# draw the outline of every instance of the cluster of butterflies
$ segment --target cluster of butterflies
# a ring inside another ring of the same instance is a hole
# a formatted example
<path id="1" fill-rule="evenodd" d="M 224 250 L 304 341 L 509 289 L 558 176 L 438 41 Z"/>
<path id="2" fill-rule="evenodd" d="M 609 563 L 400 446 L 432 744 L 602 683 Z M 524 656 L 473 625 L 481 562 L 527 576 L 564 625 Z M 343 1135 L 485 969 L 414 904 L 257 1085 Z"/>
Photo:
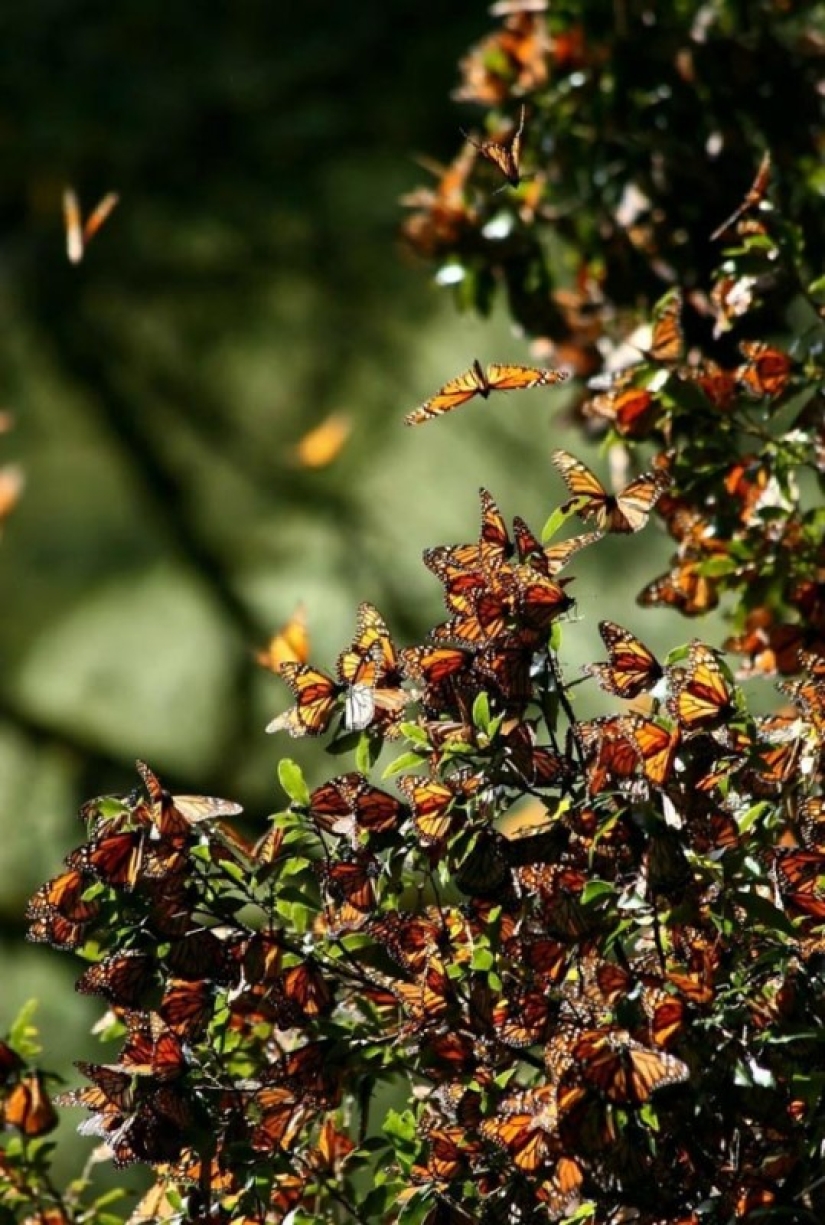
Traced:
<path id="1" fill-rule="evenodd" d="M 545 548 L 521 518 L 514 520 L 512 536 L 490 492 L 481 489 L 481 533 L 477 543 L 429 548 L 423 562 L 441 581 L 450 618 L 431 632 L 431 645 L 398 650 L 379 611 L 368 602 L 360 605 L 354 641 L 339 656 L 334 677 L 308 663 L 305 621 L 301 612 L 258 657 L 262 665 L 279 674 L 293 692 L 295 704 L 268 724 L 267 732 L 287 731 L 291 736 L 322 735 L 338 720 L 349 733 L 369 729 L 379 735 L 397 738 L 411 702 L 419 700 L 425 710 L 437 708 L 444 692 L 460 693 L 468 700 L 491 686 L 506 703 L 524 703 L 530 692 L 530 667 L 533 654 L 545 645 L 552 623 L 570 610 L 573 602 L 558 574 L 575 554 L 607 533 L 633 533 L 642 529 L 670 481 L 666 472 L 643 473 L 617 494 L 610 494 L 590 469 L 569 453 L 558 449 L 551 455 L 572 496 L 563 508 L 594 524 L 596 530 Z"/>
<path id="2" fill-rule="evenodd" d="M 470 1179 L 483 1220 L 504 1221 L 520 1195 L 526 1219 L 553 1222 L 587 1202 L 633 1204 L 650 1221 L 684 1221 L 709 1191 L 703 1139 L 691 1140 L 698 1103 L 719 1092 L 740 1092 L 717 1051 L 738 1048 L 755 1026 L 768 1033 L 795 985 L 794 968 L 820 955 L 825 914 L 825 817 L 818 789 L 825 732 L 825 668 L 807 655 L 805 678 L 786 689 L 793 712 L 753 719 L 720 656 L 698 641 L 663 663 L 630 631 L 608 620 L 599 624 L 608 657 L 585 672 L 625 705 L 619 714 L 582 721 L 550 641 L 555 623 L 572 607 L 560 569 L 605 532 L 638 531 L 668 484 L 653 471 L 611 496 L 572 455 L 554 453 L 575 510 L 598 530 L 545 547 L 519 518 L 510 527 L 485 489 L 477 541 L 431 549 L 424 560 L 443 585 L 448 616 L 424 645 L 398 649 L 377 609 L 362 604 L 354 640 L 339 656 L 335 678 L 310 667 L 304 617 L 268 647 L 266 660 L 293 690 L 296 703 L 271 726 L 296 736 L 333 728 L 407 739 L 420 771 L 406 758 L 396 793 L 352 769 L 295 798 L 276 831 L 253 846 L 226 825 L 239 806 L 213 797 L 172 795 L 144 763 L 138 765 L 145 792 L 87 805 L 88 838 L 29 904 L 30 937 L 68 950 L 99 941 L 103 957 L 85 970 L 77 989 L 100 997 L 123 1028 L 122 1050 L 112 1063 L 79 1065 L 88 1085 L 58 1099 L 90 1111 L 83 1130 L 104 1140 L 119 1165 L 142 1161 L 158 1168 L 158 1187 L 195 1186 L 208 1203 L 260 1195 L 261 1169 L 271 1178 L 269 1197 L 248 1212 L 260 1224 L 304 1202 L 310 1186 L 338 1176 L 357 1142 L 340 1114 L 365 1069 L 341 1056 L 343 1032 L 383 1068 L 388 1049 L 423 1086 L 409 1198 L 420 1198 L 431 1221 L 462 1219 Z M 771 1124 L 743 1109 L 713 1135 L 720 1158 L 711 1191 L 725 1212 L 764 1190 L 764 1152 L 798 1158 L 792 1070 L 785 1046 L 765 1048 L 774 1086 Z M 781 914 L 781 943 L 770 924 L 751 935 L 747 959 L 735 958 L 713 917 L 721 889 L 748 906 Z M 316 918 L 300 942 L 280 927 L 276 903 L 282 889 L 290 907 L 299 895 Z M 539 829 L 512 834 L 507 817 L 528 796 L 546 814 Z M 783 799 L 786 834 L 760 827 L 759 806 Z M 679 1168 L 678 1203 L 650 1202 L 672 1168 Z M 227 1037 L 246 1052 L 239 1072 L 221 1062 Z M 195 1153 L 188 1138 L 207 1129 L 214 1138 L 211 1154 Z M 422 882 L 417 906 L 403 884 L 414 864 Z M 799 1024 L 822 1023 L 820 1000 L 808 1001 Z"/>

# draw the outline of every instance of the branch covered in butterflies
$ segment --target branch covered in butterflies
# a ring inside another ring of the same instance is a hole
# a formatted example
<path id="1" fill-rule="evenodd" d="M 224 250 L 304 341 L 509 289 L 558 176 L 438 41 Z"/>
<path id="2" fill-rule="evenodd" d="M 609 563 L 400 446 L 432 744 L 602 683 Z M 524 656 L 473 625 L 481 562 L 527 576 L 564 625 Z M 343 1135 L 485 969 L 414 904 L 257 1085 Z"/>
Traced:
<path id="1" fill-rule="evenodd" d="M 116 1165 L 146 1164 L 157 1174 L 143 1213 L 184 1201 L 194 1218 L 275 1222 L 294 1210 L 363 1222 L 505 1214 L 516 1195 L 537 1221 L 631 1206 L 645 1219 L 655 1185 L 660 1219 L 686 1220 L 708 1201 L 729 1216 L 743 1202 L 784 1205 L 815 1196 L 819 1097 L 799 1076 L 794 1047 L 824 1018 L 825 996 L 811 972 L 825 915 L 825 817 L 818 789 L 825 729 L 825 682 L 815 657 L 806 657 L 807 679 L 785 689 L 795 711 L 756 717 L 720 655 L 697 639 L 660 660 L 633 632 L 610 620 L 599 623 L 608 659 L 586 666 L 585 675 L 620 705 L 613 714 L 585 719 L 562 650 L 574 604 L 562 571 L 583 549 L 603 548 L 606 535 L 640 532 L 669 484 L 655 469 L 612 496 L 576 457 L 558 450 L 552 456 L 572 496 L 552 521 L 590 520 L 599 530 L 548 545 L 517 517 L 509 527 L 490 491 L 482 489 L 479 539 L 427 550 L 424 561 L 443 586 L 448 617 L 420 644 L 398 648 L 378 609 L 364 603 L 333 675 L 310 664 L 306 622 L 261 656 L 295 698 L 267 730 L 327 737 L 330 749 L 354 754 L 355 767 L 310 790 L 297 764 L 286 759 L 278 772 L 290 803 L 255 842 L 231 828 L 239 806 L 214 797 L 172 795 L 145 763 L 137 763 L 144 792 L 93 800 L 82 810 L 88 837 L 29 904 L 30 939 L 91 956 L 77 989 L 102 998 L 120 1051 L 107 1062 L 78 1064 L 87 1085 L 58 1094 L 57 1103 L 87 1110 L 81 1130 L 102 1140 Z M 21 1073 L 13 1066 L 5 1117 L 34 1144 L 42 1115 L 14 1104 Z M 393 1083 L 405 1085 L 406 1112 L 367 1116 L 363 1102 Z M 767 1159 L 786 1170 L 767 1190 L 760 1170 Z M 385 748 L 394 756 L 379 782 L 370 777 Z M 761 1081 L 744 1074 L 758 1057 Z"/>

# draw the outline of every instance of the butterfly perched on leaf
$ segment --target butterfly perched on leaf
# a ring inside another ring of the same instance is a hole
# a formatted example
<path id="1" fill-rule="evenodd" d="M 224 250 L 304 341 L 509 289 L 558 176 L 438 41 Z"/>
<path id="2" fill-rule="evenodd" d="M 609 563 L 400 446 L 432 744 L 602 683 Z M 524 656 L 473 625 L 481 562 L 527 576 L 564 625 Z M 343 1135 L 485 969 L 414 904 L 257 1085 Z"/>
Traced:
<path id="1" fill-rule="evenodd" d="M 642 692 L 653 689 L 663 675 L 663 668 L 645 645 L 629 631 L 611 621 L 604 620 L 599 623 L 599 632 L 609 653 L 609 662 L 605 664 L 591 664 L 584 667 L 585 673 L 594 676 L 602 687 L 616 696 L 626 699 L 632 699 Z"/>
<path id="2" fill-rule="evenodd" d="M 477 359 L 469 370 L 447 382 L 437 393 L 406 416 L 404 422 L 409 425 L 421 423 L 448 412 L 478 395 L 486 400 L 493 391 L 519 390 L 551 385 L 565 380 L 568 376 L 565 371 L 530 367 L 512 364 L 490 364 L 485 371 Z"/>
<path id="3" fill-rule="evenodd" d="M 594 473 L 581 461 L 565 450 L 555 449 L 550 458 L 561 474 L 572 496 L 565 509 L 574 508 L 583 520 L 593 520 L 600 531 L 616 533 L 634 533 L 644 528 L 657 501 L 670 483 L 670 476 L 663 471 L 645 473 L 635 478 L 618 495 L 609 494 Z"/>
<path id="4" fill-rule="evenodd" d="M 462 130 L 462 134 L 477 150 L 483 157 L 498 169 L 506 181 L 506 185 L 517 187 L 522 180 L 520 165 L 521 149 L 525 118 L 525 108 L 522 104 L 518 126 L 513 134 L 508 140 L 501 142 L 493 140 L 478 142 Z"/>

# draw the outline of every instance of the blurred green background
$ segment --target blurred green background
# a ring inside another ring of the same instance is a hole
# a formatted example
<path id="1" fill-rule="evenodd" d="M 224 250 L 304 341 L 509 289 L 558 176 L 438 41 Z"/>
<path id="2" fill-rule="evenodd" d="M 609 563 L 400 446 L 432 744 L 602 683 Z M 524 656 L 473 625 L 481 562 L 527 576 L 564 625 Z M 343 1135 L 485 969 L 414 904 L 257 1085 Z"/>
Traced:
<path id="1" fill-rule="evenodd" d="M 300 759 L 314 784 L 340 768 L 313 743 L 266 737 L 263 726 L 290 703 L 286 686 L 254 664 L 254 653 L 302 599 L 308 611 L 313 662 L 327 669 L 353 633 L 359 600 L 375 602 L 402 644 L 414 641 L 441 615 L 440 586 L 420 562 L 422 548 L 477 536 L 479 484 L 489 487 L 507 515 L 522 514 L 537 532 L 564 492 L 547 458 L 552 445 L 588 449 L 560 416 L 565 394 L 542 390 L 470 407 L 425 428 L 404 429 L 403 414 L 474 360 L 526 360 L 529 351 L 501 313 L 486 321 L 458 314 L 427 268 L 404 253 L 398 241 L 399 196 L 431 180 L 416 155 L 449 161 L 476 115 L 451 101 L 458 57 L 491 26 L 483 5 L 443 6 L 433 0 L 175 5 L 139 0 L 33 0 L 0 13 L 2 104 L 0 112 L 0 294 L 4 348 L 2 407 L 17 423 L 0 441 L 0 461 L 20 463 L 28 484 L 0 542 L 0 812 L 1 1029 L 29 996 L 38 996 L 48 1065 L 64 1070 L 94 1049 L 88 1030 L 100 1007 L 72 993 L 78 962 L 23 943 L 25 901 L 83 835 L 73 815 L 83 798 L 135 786 L 134 758 L 144 757 L 172 789 L 230 796 L 244 803 L 253 831 L 281 804 L 274 772 L 281 754 Z M 644 541 L 619 540 L 575 565 L 579 619 L 564 632 L 571 676 L 587 658 L 603 658 L 595 625 L 601 615 L 623 620 L 655 645 L 672 646 L 690 635 L 684 623 L 633 607 L 634 592 L 667 564 L 668 542 L 651 528 Z M 70 184 L 88 212 L 106 191 L 120 192 L 120 203 L 77 266 L 66 258 L 61 199 Z M 334 410 L 350 414 L 354 432 L 336 462 L 318 471 L 296 466 L 293 444 Z"/>

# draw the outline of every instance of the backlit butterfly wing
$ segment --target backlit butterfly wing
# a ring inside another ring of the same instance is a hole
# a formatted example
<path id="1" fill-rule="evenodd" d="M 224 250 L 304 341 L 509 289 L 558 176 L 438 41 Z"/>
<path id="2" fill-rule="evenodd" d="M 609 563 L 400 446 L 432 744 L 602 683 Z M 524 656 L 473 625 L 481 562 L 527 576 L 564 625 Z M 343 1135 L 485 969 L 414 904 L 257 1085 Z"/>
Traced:
<path id="1" fill-rule="evenodd" d="M 303 604 L 298 604 L 289 620 L 273 635 L 265 649 L 257 653 L 256 658 L 258 664 L 277 674 L 284 662 L 307 663 L 309 654 L 309 638 L 307 627 L 306 611 Z"/>
<path id="2" fill-rule="evenodd" d="M 284 662 L 279 673 L 289 686 L 296 699 L 295 705 L 269 723 L 265 729 L 268 734 L 284 730 L 294 737 L 309 735 L 321 735 L 327 730 L 339 706 L 340 699 L 347 688 L 324 673 L 308 665 Z"/>
<path id="3" fill-rule="evenodd" d="M 403 419 L 406 424 L 411 425 L 421 423 L 450 411 L 478 394 L 486 398 L 489 394 L 490 388 L 481 364 L 476 360 L 470 369 L 445 383 L 434 396 L 420 405 Z"/>
<path id="4" fill-rule="evenodd" d="M 487 371 L 487 382 L 490 390 L 502 391 L 533 388 L 540 386 L 549 386 L 568 379 L 568 373 L 562 370 L 530 367 L 512 364 L 489 364 Z"/>
<path id="5" fill-rule="evenodd" d="M 53 1130 L 58 1125 L 58 1117 L 50 1099 L 43 1086 L 39 1073 L 33 1072 L 20 1079 L 8 1093 L 2 1105 L 2 1119 L 5 1126 L 15 1128 L 23 1135 L 31 1138 L 41 1136 Z"/>
<path id="6" fill-rule="evenodd" d="M 187 795 L 173 795 L 164 788 L 158 778 L 145 762 L 137 760 L 136 767 L 147 789 L 151 803 L 157 811 L 158 826 L 162 835 L 164 831 L 164 818 L 169 814 L 173 817 L 178 814 L 187 824 L 195 824 L 201 821 L 242 814 L 242 806 L 233 801 L 211 796 Z"/>
<path id="7" fill-rule="evenodd" d="M 683 304 L 682 296 L 678 290 L 674 290 L 666 297 L 655 318 L 652 331 L 651 344 L 644 354 L 648 359 L 664 365 L 675 365 L 684 358 L 684 339 L 680 321 Z"/>
<path id="8" fill-rule="evenodd" d="M 575 1044 L 573 1054 L 582 1079 L 602 1092 L 608 1100 L 623 1105 L 638 1106 L 647 1101 L 655 1090 L 689 1079 L 689 1068 L 683 1061 L 660 1049 L 651 1049 L 633 1040 L 624 1030 L 592 1030 L 584 1032 Z"/>
<path id="9" fill-rule="evenodd" d="M 673 693 L 670 706 L 671 712 L 683 733 L 687 735 L 720 726 L 729 721 L 736 714 L 736 702 L 725 672 L 714 652 L 698 640 L 691 642 L 687 668 L 672 674 Z"/>
<path id="10" fill-rule="evenodd" d="M 483 157 L 497 168 L 510 186 L 518 186 L 521 181 L 520 166 L 520 155 L 525 116 L 525 107 L 521 106 L 519 125 L 510 139 L 504 142 L 492 141 L 477 142 L 462 130 L 462 134 L 478 151 Z"/>
<path id="11" fill-rule="evenodd" d="M 445 385 L 433 398 L 420 406 L 405 418 L 405 424 L 416 424 L 449 411 L 476 395 L 488 398 L 492 391 L 504 391 L 525 389 L 555 384 L 569 377 L 565 371 L 537 368 L 514 364 L 491 364 L 485 373 L 477 360 L 471 369 Z"/>
<path id="12" fill-rule="evenodd" d="M 669 476 L 664 471 L 645 473 L 631 481 L 618 495 L 610 495 L 592 471 L 572 454 L 557 448 L 551 455 L 551 460 L 560 472 L 572 496 L 565 509 L 574 506 L 581 519 L 593 519 L 601 532 L 630 533 L 639 531 L 646 525 L 650 514 L 658 499 L 671 482 Z"/>
<path id="13" fill-rule="evenodd" d="M 700 616 L 716 607 L 719 601 L 718 581 L 701 573 L 701 562 L 687 558 L 679 562 L 670 572 L 657 578 L 645 586 L 638 596 L 636 601 L 642 606 L 672 606 L 686 616 Z"/>
<path id="14" fill-rule="evenodd" d="M 648 648 L 629 631 L 610 621 L 604 620 L 599 623 L 599 631 L 609 653 L 609 662 L 605 664 L 592 664 L 584 667 L 584 672 L 595 677 L 601 686 L 609 692 L 624 699 L 630 699 L 644 691 L 652 689 L 663 675 L 663 669 Z"/>
<path id="15" fill-rule="evenodd" d="M 793 361 L 788 354 L 763 342 L 742 341 L 739 347 L 747 361 L 735 371 L 736 382 L 751 396 L 758 398 L 764 397 L 773 398 L 782 394 L 789 384 Z"/>

